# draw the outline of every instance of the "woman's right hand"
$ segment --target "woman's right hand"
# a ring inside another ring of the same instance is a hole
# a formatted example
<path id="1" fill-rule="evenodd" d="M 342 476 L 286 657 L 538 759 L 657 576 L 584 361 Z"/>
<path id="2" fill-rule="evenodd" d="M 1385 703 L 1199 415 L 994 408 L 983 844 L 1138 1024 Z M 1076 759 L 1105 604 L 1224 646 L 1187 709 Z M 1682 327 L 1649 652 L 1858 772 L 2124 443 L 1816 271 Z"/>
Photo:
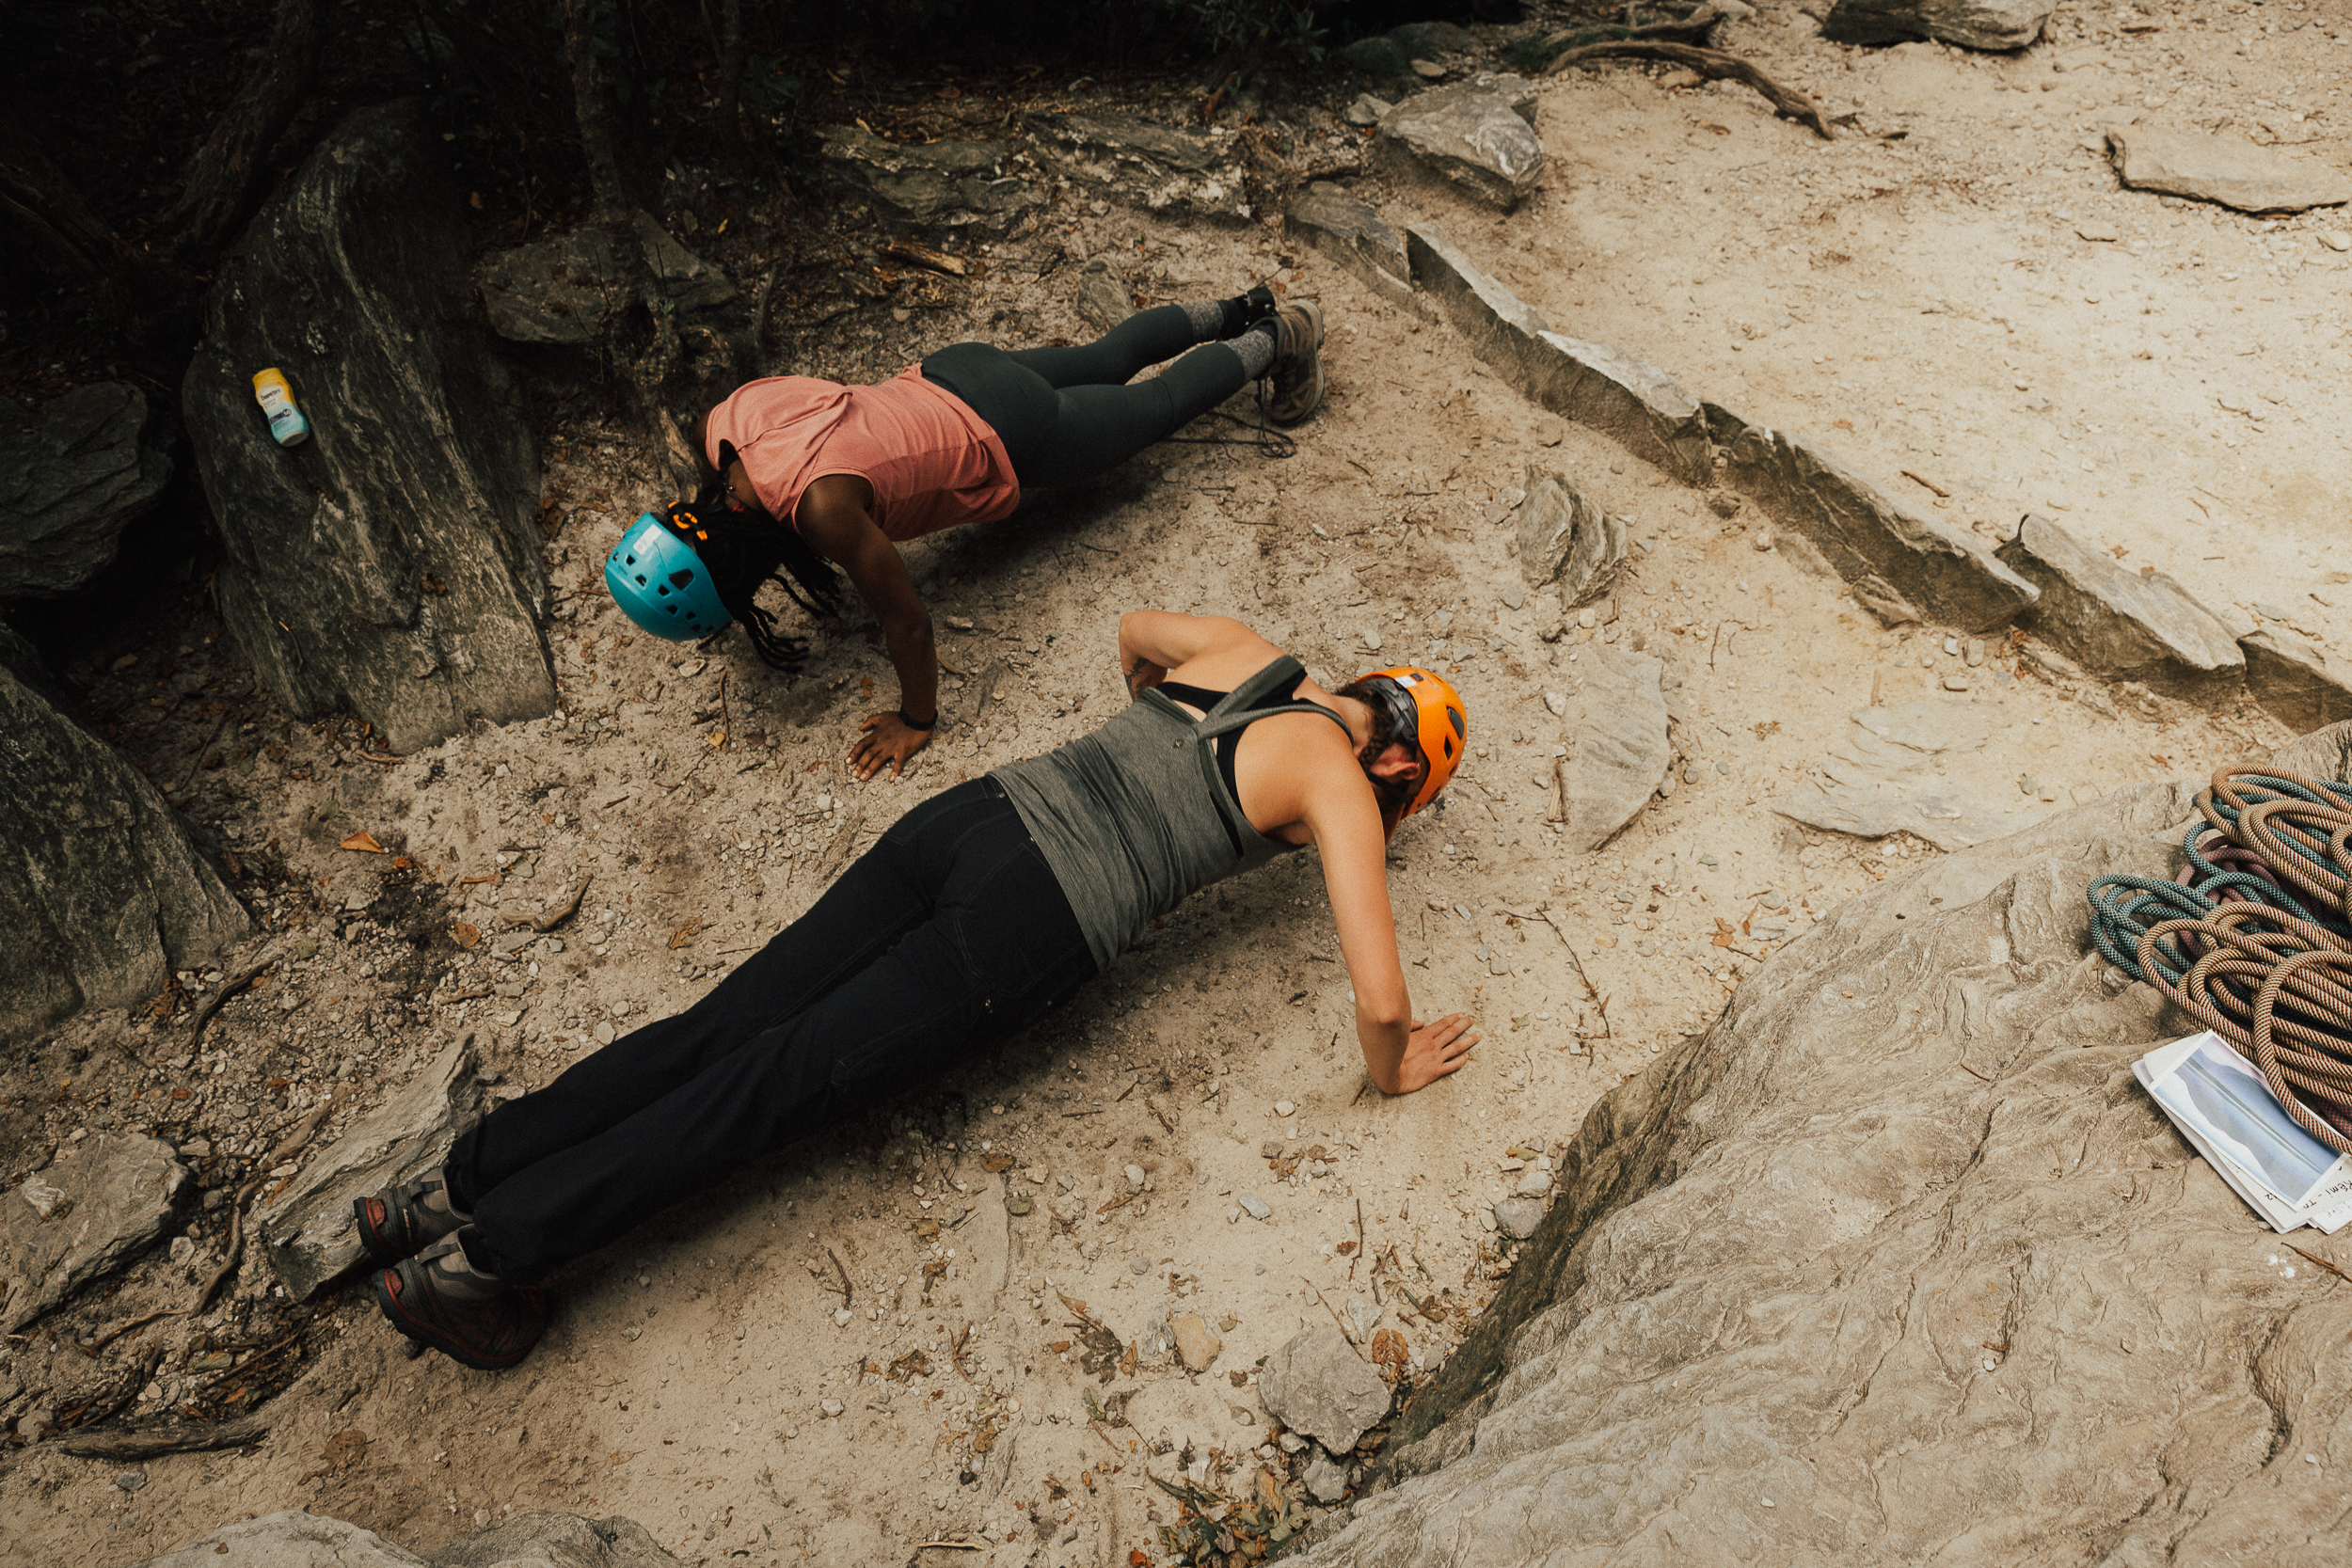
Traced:
<path id="1" fill-rule="evenodd" d="M 1396 1070 L 1396 1086 L 1387 1092 L 1402 1095 L 1412 1092 L 1466 1066 L 1468 1051 L 1484 1037 L 1472 1026 L 1474 1021 L 1469 1014 L 1454 1013 L 1429 1023 L 1413 1020 L 1406 1045 Z"/>

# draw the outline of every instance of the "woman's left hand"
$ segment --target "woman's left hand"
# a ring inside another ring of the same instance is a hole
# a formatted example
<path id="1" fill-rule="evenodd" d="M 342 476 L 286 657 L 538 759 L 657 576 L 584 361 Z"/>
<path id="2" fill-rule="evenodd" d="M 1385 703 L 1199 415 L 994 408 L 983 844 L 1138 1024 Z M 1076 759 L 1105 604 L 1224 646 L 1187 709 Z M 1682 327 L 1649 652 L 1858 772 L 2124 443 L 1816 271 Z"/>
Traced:
<path id="1" fill-rule="evenodd" d="M 850 764 L 859 782 L 865 782 L 887 763 L 894 780 L 899 776 L 906 762 L 930 742 L 932 731 L 915 729 L 905 723 L 895 710 L 870 715 L 860 727 L 866 733 L 850 752 Z"/>

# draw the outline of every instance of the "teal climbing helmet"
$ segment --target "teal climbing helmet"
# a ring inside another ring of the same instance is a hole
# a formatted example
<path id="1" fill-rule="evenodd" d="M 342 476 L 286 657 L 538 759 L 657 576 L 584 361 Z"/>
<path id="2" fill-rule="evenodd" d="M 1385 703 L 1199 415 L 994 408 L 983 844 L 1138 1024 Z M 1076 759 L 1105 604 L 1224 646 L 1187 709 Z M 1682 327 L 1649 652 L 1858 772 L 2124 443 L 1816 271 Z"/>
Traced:
<path id="1" fill-rule="evenodd" d="M 691 541 L 701 534 L 692 507 L 674 504 L 665 518 L 649 512 L 642 515 L 608 557 L 604 573 L 608 588 L 629 619 L 645 631 L 667 640 L 688 641 L 707 638 L 730 623 L 732 617 L 720 599 L 709 570 Z"/>

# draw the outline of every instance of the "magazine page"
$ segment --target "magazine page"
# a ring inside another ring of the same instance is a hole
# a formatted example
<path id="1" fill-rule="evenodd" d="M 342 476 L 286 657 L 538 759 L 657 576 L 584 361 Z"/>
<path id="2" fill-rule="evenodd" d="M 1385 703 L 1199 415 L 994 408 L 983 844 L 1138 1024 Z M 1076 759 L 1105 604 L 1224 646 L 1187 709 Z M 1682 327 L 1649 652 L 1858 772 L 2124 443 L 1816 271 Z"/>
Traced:
<path id="1" fill-rule="evenodd" d="M 2343 1156 L 2293 1122 L 2258 1071 L 2220 1037 L 2208 1031 L 2159 1049 L 2135 1064 L 2135 1073 L 2195 1146 L 2244 1198 L 2280 1230 L 2309 1221 L 2330 1234 L 2352 1218 L 2352 1156 Z"/>

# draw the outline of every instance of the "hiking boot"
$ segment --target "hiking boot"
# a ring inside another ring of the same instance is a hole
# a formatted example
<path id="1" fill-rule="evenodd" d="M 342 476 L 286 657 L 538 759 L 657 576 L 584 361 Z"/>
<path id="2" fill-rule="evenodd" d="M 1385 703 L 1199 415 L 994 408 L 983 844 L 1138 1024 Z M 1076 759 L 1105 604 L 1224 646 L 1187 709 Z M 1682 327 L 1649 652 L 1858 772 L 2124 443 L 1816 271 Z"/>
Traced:
<path id="1" fill-rule="evenodd" d="M 389 1322 L 405 1337 L 476 1370 L 501 1370 L 522 1361 L 542 1337 L 549 1318 L 548 1293 L 542 1289 L 511 1287 L 473 1267 L 467 1259 L 459 1236 L 452 1235 L 421 1253 L 378 1272 L 373 1285 L 377 1305 Z"/>
<path id="2" fill-rule="evenodd" d="M 1261 400 L 1267 418 L 1275 426 L 1294 426 L 1310 417 L 1320 405 L 1327 383 L 1318 354 L 1325 333 L 1320 307 L 1311 301 L 1282 303 L 1274 313 L 1276 355 L 1261 385 Z"/>
<path id="3" fill-rule="evenodd" d="M 356 1229 L 363 1249 L 372 1262 L 388 1265 L 413 1255 L 455 1231 L 470 1217 L 457 1213 L 449 1200 L 443 1170 L 437 1166 L 399 1184 L 353 1200 Z"/>

